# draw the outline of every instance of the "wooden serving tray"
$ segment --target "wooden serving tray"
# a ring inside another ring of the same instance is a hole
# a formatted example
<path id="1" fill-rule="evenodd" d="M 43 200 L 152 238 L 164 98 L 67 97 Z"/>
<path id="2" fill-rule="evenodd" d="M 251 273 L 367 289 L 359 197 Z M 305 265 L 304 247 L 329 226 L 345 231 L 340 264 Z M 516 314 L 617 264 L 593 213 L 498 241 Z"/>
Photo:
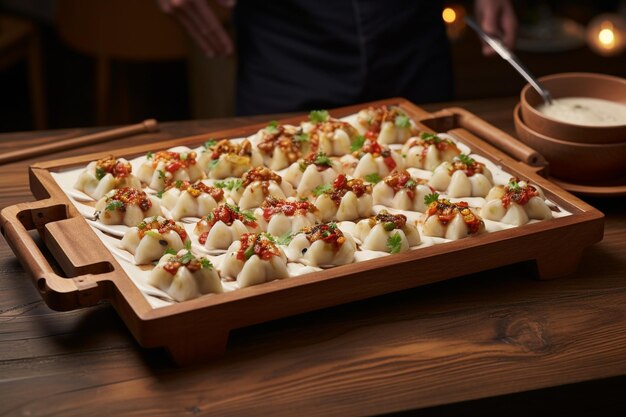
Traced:
<path id="1" fill-rule="evenodd" d="M 539 278 L 546 279 L 567 275 L 576 269 L 583 249 L 603 238 L 603 214 L 540 176 L 544 162 L 538 154 L 513 138 L 463 109 L 451 107 L 431 114 L 402 98 L 396 98 L 331 110 L 334 117 L 343 117 L 369 105 L 397 104 L 425 131 L 448 132 L 513 175 L 528 179 L 543 188 L 547 198 L 573 214 L 567 216 L 352 264 L 212 296 L 203 297 L 159 308 L 152 307 L 52 178 L 50 172 L 83 166 L 110 153 L 104 152 L 36 164 L 29 168 L 31 190 L 38 201 L 3 208 L 0 217 L 3 234 L 48 305 L 55 310 L 72 310 L 107 300 L 114 306 L 139 343 L 145 347 L 165 347 L 179 365 L 211 357 L 225 351 L 230 330 L 283 317 L 405 289 L 523 261 L 535 260 Z M 260 124 L 118 150 L 115 156 L 130 158 L 152 151 L 180 145 L 198 146 L 209 138 L 240 137 L 253 134 L 266 124 Z M 36 229 L 65 276 L 55 271 L 28 231 Z M 297 123 L 303 116 L 280 120 L 284 123 Z M 514 158 L 493 146 L 506 150 Z"/>

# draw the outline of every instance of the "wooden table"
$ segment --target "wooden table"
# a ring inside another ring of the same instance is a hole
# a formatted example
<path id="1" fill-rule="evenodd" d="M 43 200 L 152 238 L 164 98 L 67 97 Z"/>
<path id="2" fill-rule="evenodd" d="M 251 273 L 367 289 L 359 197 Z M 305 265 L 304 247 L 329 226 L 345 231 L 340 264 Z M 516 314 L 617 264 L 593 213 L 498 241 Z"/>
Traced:
<path id="1" fill-rule="evenodd" d="M 606 214 L 605 240 L 586 251 L 577 274 L 564 279 L 544 282 L 533 279 L 533 265 L 519 264 L 432 285 L 238 330 L 231 336 L 227 354 L 218 361 L 177 369 L 163 351 L 140 349 L 112 308 L 106 304 L 74 312 L 53 312 L 45 305 L 4 240 L 0 240 L 0 415 L 41 415 L 86 416 L 132 414 L 187 415 L 364 415 L 421 409 L 424 415 L 476 413 L 483 415 L 519 415 L 568 410 L 578 411 L 601 404 L 607 410 L 626 411 L 623 390 L 626 368 L 626 198 L 586 199 Z M 33 199 L 28 188 L 27 167 L 32 160 L 0 166 L 0 207 Z M 457 103 L 511 133 L 514 98 Z M 164 123 L 157 139 L 177 137 L 230 127 L 252 118 Z M 0 134 L 0 152 L 46 141 L 52 132 Z M 137 137 L 51 155 L 48 159 L 152 141 L 154 137 Z M 433 111 L 442 105 L 430 105 L 425 107 Z"/>

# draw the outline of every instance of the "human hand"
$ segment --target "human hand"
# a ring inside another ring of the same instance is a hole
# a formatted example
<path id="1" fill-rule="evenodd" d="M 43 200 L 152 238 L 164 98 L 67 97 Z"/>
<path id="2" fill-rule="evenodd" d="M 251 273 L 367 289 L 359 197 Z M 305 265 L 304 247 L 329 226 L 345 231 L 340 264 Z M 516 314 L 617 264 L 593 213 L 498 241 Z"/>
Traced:
<path id="1" fill-rule="evenodd" d="M 510 0 L 475 0 L 475 11 L 477 22 L 484 31 L 499 38 L 507 48 L 512 49 L 514 45 L 517 29 L 517 19 L 512 5 Z M 483 43 L 482 51 L 484 55 L 493 55 L 495 52 L 491 47 Z"/>
<path id="2" fill-rule="evenodd" d="M 207 56 L 211 58 L 230 55 L 233 51 L 233 43 L 229 36 L 213 11 L 208 4 L 206 0 L 158 0 L 160 8 L 166 13 L 173 15 L 182 25 L 187 32 Z M 236 0 L 217 0 L 219 4 L 225 7 L 234 7 Z"/>

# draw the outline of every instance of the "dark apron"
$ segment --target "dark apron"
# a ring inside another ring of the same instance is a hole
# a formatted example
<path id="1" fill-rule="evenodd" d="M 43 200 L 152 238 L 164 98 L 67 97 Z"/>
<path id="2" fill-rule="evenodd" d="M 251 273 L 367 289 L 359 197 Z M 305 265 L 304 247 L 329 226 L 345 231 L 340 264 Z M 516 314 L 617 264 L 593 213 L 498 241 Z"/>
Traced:
<path id="1" fill-rule="evenodd" d="M 400 95 L 416 103 L 443 101 L 452 98 L 453 86 L 449 47 L 441 17 L 442 3 L 437 0 L 239 0 L 235 10 L 235 23 L 237 31 L 238 65 L 236 102 L 237 114 L 244 115 L 323 109 Z"/>

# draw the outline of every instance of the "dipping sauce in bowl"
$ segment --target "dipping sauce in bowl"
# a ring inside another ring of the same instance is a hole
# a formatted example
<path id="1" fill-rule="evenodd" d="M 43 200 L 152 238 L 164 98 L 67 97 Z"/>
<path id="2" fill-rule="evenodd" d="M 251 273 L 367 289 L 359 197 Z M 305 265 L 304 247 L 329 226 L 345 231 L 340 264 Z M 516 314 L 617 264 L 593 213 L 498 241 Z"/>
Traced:
<path id="1" fill-rule="evenodd" d="M 559 121 L 580 125 L 589 126 L 615 126 L 626 125 L 626 105 L 621 103 L 611 101 L 602 99 L 585 97 L 566 97 L 562 98 L 554 99 L 552 104 L 542 104 L 537 107 L 537 110 L 546 116 Z"/>

